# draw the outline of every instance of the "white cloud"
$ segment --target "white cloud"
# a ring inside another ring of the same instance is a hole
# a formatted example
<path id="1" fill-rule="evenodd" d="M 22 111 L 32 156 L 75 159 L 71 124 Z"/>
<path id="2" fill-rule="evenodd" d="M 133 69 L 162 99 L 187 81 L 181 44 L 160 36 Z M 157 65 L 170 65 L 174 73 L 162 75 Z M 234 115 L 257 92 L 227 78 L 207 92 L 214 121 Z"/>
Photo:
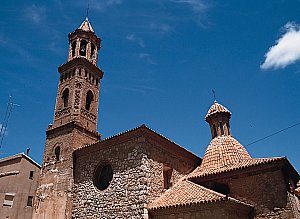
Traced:
<path id="1" fill-rule="evenodd" d="M 174 2 L 185 4 L 189 7 L 190 7 L 192 11 L 196 13 L 200 13 L 205 12 L 208 8 L 208 7 L 204 2 L 203 0 L 174 0 Z"/>
<path id="2" fill-rule="evenodd" d="M 173 27 L 168 24 L 164 23 L 151 23 L 150 25 L 150 29 L 157 31 L 161 34 L 167 34 L 173 31 Z"/>
<path id="3" fill-rule="evenodd" d="M 295 62 L 300 60 L 300 27 L 298 24 L 289 22 L 284 27 L 285 33 L 277 40 L 275 45 L 269 48 L 269 50 L 265 55 L 265 59 L 264 63 L 260 66 L 263 70 L 274 68 L 272 69 L 284 68 L 288 65 L 295 63 Z"/>
<path id="4" fill-rule="evenodd" d="M 122 4 L 122 0 L 105 0 L 101 1 L 97 0 L 90 0 L 89 3 L 89 5 L 91 9 L 95 9 L 99 11 L 102 11 L 109 7 L 113 7 L 114 5 L 118 5 Z M 88 6 L 87 4 L 86 6 Z"/>
<path id="5" fill-rule="evenodd" d="M 140 53 L 139 56 L 139 58 L 145 60 L 148 64 L 155 65 L 156 65 L 156 61 L 155 63 L 151 58 L 150 54 L 146 53 Z"/>
<path id="6" fill-rule="evenodd" d="M 44 19 L 45 21 L 46 15 L 46 11 L 45 7 L 41 6 L 37 6 L 34 4 L 25 9 L 25 16 L 34 23 L 36 24 L 40 24 Z"/>
<path id="7" fill-rule="evenodd" d="M 126 38 L 128 41 L 136 43 L 141 47 L 145 47 L 145 46 L 144 42 L 142 38 L 138 37 L 134 34 L 129 34 L 131 35 L 127 35 Z"/>

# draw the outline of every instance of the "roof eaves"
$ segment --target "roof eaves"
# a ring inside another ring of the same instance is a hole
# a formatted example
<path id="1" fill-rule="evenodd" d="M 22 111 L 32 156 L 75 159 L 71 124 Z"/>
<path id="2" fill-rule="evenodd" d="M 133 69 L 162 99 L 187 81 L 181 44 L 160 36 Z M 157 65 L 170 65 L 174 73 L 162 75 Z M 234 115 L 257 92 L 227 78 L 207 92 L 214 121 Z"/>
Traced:
<path id="1" fill-rule="evenodd" d="M 283 157 L 265 158 L 259 158 L 262 159 L 266 159 L 261 161 L 263 162 L 257 163 L 255 163 L 248 165 L 234 167 L 226 169 L 225 168 L 220 170 L 221 171 L 216 171 L 212 170 L 212 172 L 206 172 L 202 174 L 201 173 L 197 175 L 198 174 L 193 174 L 193 171 L 188 178 L 189 179 L 201 178 L 213 175 L 216 175 L 233 171 L 244 169 L 261 165 L 267 164 L 278 161 L 287 160 L 287 157 L 285 156 Z M 250 159 L 253 160 L 257 160 L 255 159 Z"/>

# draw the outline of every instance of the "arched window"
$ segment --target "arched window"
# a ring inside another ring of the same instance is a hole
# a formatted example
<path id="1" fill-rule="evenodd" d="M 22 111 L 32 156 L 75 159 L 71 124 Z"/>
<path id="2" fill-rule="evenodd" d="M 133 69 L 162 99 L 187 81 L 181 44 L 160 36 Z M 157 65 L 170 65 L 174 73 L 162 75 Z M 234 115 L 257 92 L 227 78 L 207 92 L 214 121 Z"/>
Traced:
<path id="1" fill-rule="evenodd" d="M 67 87 L 63 92 L 62 96 L 63 102 L 63 106 L 66 107 L 68 106 L 69 93 L 69 89 Z"/>
<path id="2" fill-rule="evenodd" d="M 80 47 L 80 51 L 79 51 L 81 56 L 86 56 L 86 53 L 87 41 L 83 40 L 81 40 Z"/>
<path id="3" fill-rule="evenodd" d="M 90 90 L 87 92 L 86 99 L 86 103 L 85 108 L 86 110 L 90 110 L 90 107 L 93 100 L 93 94 Z"/>
<path id="4" fill-rule="evenodd" d="M 60 146 L 57 146 L 55 149 L 54 153 L 55 153 L 56 162 L 57 161 L 61 160 L 60 159 Z"/>
<path id="5" fill-rule="evenodd" d="M 75 55 L 76 43 L 76 42 L 75 40 L 72 44 L 72 57 L 76 56 Z"/>

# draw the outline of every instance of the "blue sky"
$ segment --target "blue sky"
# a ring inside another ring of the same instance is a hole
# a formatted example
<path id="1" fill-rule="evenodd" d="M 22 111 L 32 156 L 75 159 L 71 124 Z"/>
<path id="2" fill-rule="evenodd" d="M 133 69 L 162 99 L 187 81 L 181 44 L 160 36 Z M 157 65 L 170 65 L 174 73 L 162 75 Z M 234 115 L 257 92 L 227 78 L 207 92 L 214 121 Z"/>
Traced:
<path id="1" fill-rule="evenodd" d="M 216 91 L 217 100 L 233 112 L 231 121 L 232 135 L 245 145 L 299 122 L 300 104 L 300 61 L 300 2 L 291 0 L 265 1 L 224 1 L 184 0 L 140 1 L 112 0 L 102 1 L 90 0 L 89 18 L 97 35 L 102 38 L 102 47 L 100 51 L 98 65 L 105 73 L 101 83 L 98 130 L 105 137 L 133 128 L 143 123 L 202 157 L 211 138 L 209 128 L 203 118 L 213 101 L 212 88 Z M 74 31 L 86 17 L 87 1 L 74 0 L 24 1 L 11 0 L 1 3 L 0 24 L 1 73 L 0 82 L 0 117 L 4 118 L 8 96 L 12 95 L 14 102 L 20 105 L 15 107 L 9 121 L 8 127 L 0 153 L 1 157 L 25 151 L 27 147 L 31 148 L 30 155 L 41 164 L 45 139 L 45 129 L 52 121 L 59 74 L 56 68 L 67 61 L 68 33 Z M 287 156 L 296 168 L 300 171 L 298 134 L 300 130 L 300 125 L 272 137 L 246 147 L 253 157 Z"/>

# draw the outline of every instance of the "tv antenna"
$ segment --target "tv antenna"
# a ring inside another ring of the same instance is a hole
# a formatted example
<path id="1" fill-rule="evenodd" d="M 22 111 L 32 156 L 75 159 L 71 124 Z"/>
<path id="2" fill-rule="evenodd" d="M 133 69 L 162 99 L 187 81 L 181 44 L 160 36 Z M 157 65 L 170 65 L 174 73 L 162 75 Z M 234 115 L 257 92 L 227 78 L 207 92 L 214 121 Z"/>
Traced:
<path id="1" fill-rule="evenodd" d="M 14 106 L 20 106 L 17 104 L 13 103 L 11 94 L 9 97 L 9 99 L 7 105 L 6 111 L 5 114 L 3 121 L 1 125 L 0 134 L 0 148 L 2 147 L 4 136 L 6 135 L 6 131 L 8 126 L 8 122 L 11 114 L 13 110 Z"/>

